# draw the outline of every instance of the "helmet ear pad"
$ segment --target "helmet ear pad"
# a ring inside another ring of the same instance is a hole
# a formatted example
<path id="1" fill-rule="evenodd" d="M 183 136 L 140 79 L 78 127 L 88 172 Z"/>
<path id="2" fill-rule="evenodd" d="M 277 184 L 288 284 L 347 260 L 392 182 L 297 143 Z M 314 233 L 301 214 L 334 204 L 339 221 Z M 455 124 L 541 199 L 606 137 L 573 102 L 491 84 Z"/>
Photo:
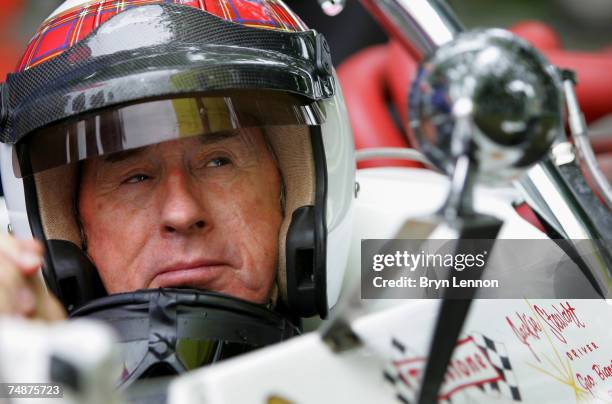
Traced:
<path id="1" fill-rule="evenodd" d="M 45 261 L 43 267 L 43 275 L 48 286 L 63 304 L 69 313 L 79 306 L 89 301 L 106 295 L 105 289 L 94 265 L 82 248 L 81 229 L 77 222 L 76 201 L 79 179 L 79 164 L 71 164 L 49 170 L 24 178 L 27 211 L 31 229 L 35 237 L 45 243 Z"/>
<path id="2" fill-rule="evenodd" d="M 301 126 L 266 126 L 266 136 L 277 159 L 284 186 L 284 217 L 279 230 L 277 284 L 280 297 L 291 313 L 301 317 L 308 317 L 318 314 L 322 317 L 327 316 L 326 273 L 326 236 L 325 217 L 326 175 L 325 158 L 320 128 Z M 48 286 L 57 296 L 69 312 L 86 302 L 107 295 L 96 268 L 82 248 L 83 242 L 76 207 L 80 171 L 78 163 L 64 166 L 44 171 L 24 179 L 26 202 L 30 224 L 35 237 L 45 242 L 46 254 L 43 273 Z"/>
<path id="3" fill-rule="evenodd" d="M 326 186 L 327 182 L 324 152 L 320 126 L 271 126 L 266 128 L 266 134 L 277 158 L 284 185 L 285 195 L 284 217 L 279 234 L 279 243 L 278 272 L 277 281 L 281 299 L 291 312 L 303 317 L 308 317 L 318 314 L 322 317 L 326 317 L 328 309 L 326 289 L 326 233 L 325 218 Z"/>

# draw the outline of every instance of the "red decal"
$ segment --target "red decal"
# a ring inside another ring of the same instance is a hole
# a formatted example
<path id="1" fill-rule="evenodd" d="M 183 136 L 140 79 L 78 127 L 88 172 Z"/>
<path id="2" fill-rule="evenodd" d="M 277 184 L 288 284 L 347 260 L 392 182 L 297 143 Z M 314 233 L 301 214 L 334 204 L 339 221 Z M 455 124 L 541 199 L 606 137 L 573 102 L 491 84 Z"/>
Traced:
<path id="1" fill-rule="evenodd" d="M 543 308 L 535 304 L 533 306 L 534 310 L 543 321 L 548 325 L 552 332 L 558 340 L 564 343 L 568 343 L 563 334 L 564 330 L 568 327 L 573 325 L 577 328 L 586 328 L 585 324 L 581 322 L 577 315 L 576 310 L 568 301 L 565 304 L 561 303 L 561 311 L 554 305 L 551 306 L 555 313 L 549 313 Z"/>
<path id="2" fill-rule="evenodd" d="M 539 322 L 534 318 L 524 313 L 520 314 L 516 311 L 516 315 L 520 322 L 517 326 L 512 321 L 510 317 L 506 316 L 506 320 L 515 335 L 523 344 L 527 346 L 536 359 L 536 360 L 540 361 L 540 360 L 529 341 L 532 339 L 540 340 L 540 334 L 543 330 Z"/>
<path id="3" fill-rule="evenodd" d="M 592 390 L 596 384 L 596 383 L 591 375 L 583 376 L 579 373 L 576 373 L 576 377 L 581 387 L 588 391 L 593 397 L 594 395 Z"/>
<path id="4" fill-rule="evenodd" d="M 612 377 L 612 361 L 610 361 L 610 364 L 602 366 L 595 364 L 592 365 L 592 369 L 602 381 Z"/>
<path id="5" fill-rule="evenodd" d="M 583 346 L 580 346 L 570 350 L 566 351 L 566 357 L 572 361 L 583 357 L 590 353 L 591 353 L 599 349 L 595 342 L 591 342 Z"/>
<path id="6" fill-rule="evenodd" d="M 502 376 L 481 349 L 474 341 L 472 337 L 468 337 L 457 342 L 455 350 L 446 372 L 444 382 L 440 392 L 439 400 L 448 400 L 451 396 L 459 391 L 470 387 L 477 386 L 502 380 Z M 407 386 L 420 385 L 420 377 L 427 358 L 412 358 L 393 362 L 395 366 L 398 370 L 401 378 Z"/>

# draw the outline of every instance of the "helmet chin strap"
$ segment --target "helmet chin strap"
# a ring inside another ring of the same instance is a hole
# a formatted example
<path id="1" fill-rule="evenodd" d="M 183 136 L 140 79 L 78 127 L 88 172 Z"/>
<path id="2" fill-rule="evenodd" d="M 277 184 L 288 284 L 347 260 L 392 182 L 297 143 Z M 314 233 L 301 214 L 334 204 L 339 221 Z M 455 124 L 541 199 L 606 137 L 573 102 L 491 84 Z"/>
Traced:
<path id="1" fill-rule="evenodd" d="M 108 296 L 89 303 L 73 312 L 73 317 L 85 316 L 107 322 L 117 333 L 119 342 L 131 353 L 124 357 L 124 372 L 120 383 L 127 386 L 138 379 L 178 374 L 262 347 L 277 343 L 300 334 L 299 326 L 282 314 L 259 305 L 221 294 L 191 289 L 162 288 L 154 290 L 142 290 Z M 179 325 L 190 323 L 185 327 Z M 125 321 L 127 317 L 133 321 Z"/>

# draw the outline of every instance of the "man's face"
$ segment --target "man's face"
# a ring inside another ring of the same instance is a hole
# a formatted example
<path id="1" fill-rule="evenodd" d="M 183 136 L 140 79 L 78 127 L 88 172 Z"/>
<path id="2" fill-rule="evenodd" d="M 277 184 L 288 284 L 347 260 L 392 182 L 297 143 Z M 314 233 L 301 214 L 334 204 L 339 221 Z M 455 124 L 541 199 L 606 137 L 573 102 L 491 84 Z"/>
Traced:
<path id="1" fill-rule="evenodd" d="M 169 142 L 89 160 L 83 166 L 78 203 L 80 216 L 87 240 L 88 253 L 97 267 L 107 291 L 115 293 L 147 288 L 187 286 L 220 292 L 262 304 L 267 300 L 276 275 L 278 234 L 282 218 L 280 202 L 281 180 L 275 161 L 258 129 L 220 135 L 214 135 Z"/>

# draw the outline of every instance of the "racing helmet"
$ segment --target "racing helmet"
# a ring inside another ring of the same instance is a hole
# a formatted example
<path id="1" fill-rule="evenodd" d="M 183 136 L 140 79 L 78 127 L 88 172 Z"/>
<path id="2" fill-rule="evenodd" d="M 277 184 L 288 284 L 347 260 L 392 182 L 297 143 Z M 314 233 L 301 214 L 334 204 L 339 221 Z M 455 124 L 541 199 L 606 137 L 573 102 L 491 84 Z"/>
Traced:
<path id="1" fill-rule="evenodd" d="M 349 249 L 355 163 L 352 135 L 342 95 L 331 61 L 329 46 L 322 35 L 310 29 L 280 0 L 68 0 L 46 19 L 31 40 L 15 72 L 1 85 L 0 152 L 2 179 L 12 231 L 17 237 L 34 236 L 45 244 L 43 275 L 50 290 L 56 295 L 70 313 L 107 295 L 96 269 L 85 250 L 82 231 L 74 207 L 79 184 L 79 163 L 84 160 L 178 139 L 255 128 L 262 129 L 277 161 L 283 185 L 283 218 L 278 239 L 278 300 L 289 312 L 302 318 L 318 314 L 323 318 L 338 300 Z"/>

